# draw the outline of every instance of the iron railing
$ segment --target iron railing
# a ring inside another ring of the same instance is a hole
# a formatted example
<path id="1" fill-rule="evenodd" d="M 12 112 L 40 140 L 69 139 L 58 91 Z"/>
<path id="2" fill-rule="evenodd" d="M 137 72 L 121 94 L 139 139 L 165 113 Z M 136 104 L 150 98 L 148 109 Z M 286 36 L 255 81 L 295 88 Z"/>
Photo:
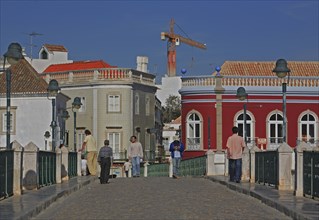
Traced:
<path id="1" fill-rule="evenodd" d="M 276 151 L 266 151 L 264 152 L 256 152 L 255 155 L 255 182 L 258 183 L 262 183 L 271 185 L 277 187 L 278 185 L 278 152 Z"/>
<path id="2" fill-rule="evenodd" d="M 317 151 L 304 151 L 303 154 L 303 189 L 304 195 L 309 196 L 312 198 L 319 198 L 319 152 Z"/>
<path id="3" fill-rule="evenodd" d="M 203 156 L 192 158 L 186 159 L 181 161 L 180 168 L 179 172 L 181 176 L 202 176 L 206 174 L 206 160 L 207 156 L 205 155 Z"/>
<path id="4" fill-rule="evenodd" d="M 77 152 L 69 152 L 68 155 L 68 174 L 69 178 L 71 178 L 77 176 Z"/>
<path id="5" fill-rule="evenodd" d="M 38 158 L 38 187 L 41 187 L 50 185 L 56 183 L 56 153 L 54 152 L 43 151 L 39 151 Z"/>
<path id="6" fill-rule="evenodd" d="M 0 199 L 2 199 L 13 195 L 13 163 L 14 151 L 12 150 L 2 150 L 4 151 L 0 151 Z"/>
<path id="7" fill-rule="evenodd" d="M 148 168 L 148 176 L 167 176 L 168 178 L 169 174 L 169 163 L 154 163 L 156 164 L 149 165 Z"/>

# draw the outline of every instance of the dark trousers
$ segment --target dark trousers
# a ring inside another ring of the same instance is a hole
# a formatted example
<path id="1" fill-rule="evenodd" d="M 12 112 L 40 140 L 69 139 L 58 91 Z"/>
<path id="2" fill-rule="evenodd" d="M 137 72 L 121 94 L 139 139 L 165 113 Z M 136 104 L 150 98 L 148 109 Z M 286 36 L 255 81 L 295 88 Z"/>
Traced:
<path id="1" fill-rule="evenodd" d="M 241 180 L 242 168 L 242 160 L 241 158 L 239 159 L 229 159 L 229 171 L 230 181 L 237 182 L 235 181 L 239 181 Z"/>
<path id="2" fill-rule="evenodd" d="M 100 183 L 103 184 L 107 183 L 109 179 L 110 170 L 111 164 L 111 158 L 109 157 L 105 157 L 107 158 L 101 158 L 100 166 L 101 168 L 100 179 Z"/>

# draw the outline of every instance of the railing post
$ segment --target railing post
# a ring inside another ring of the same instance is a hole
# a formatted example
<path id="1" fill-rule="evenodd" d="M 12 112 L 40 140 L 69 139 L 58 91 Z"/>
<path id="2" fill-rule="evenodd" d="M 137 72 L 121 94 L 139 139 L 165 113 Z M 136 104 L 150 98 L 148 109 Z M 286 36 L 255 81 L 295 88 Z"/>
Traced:
<path id="1" fill-rule="evenodd" d="M 32 142 L 31 142 L 24 147 L 23 156 L 23 176 L 22 174 L 23 182 L 22 189 L 25 190 L 32 190 L 37 188 L 38 186 L 38 179 L 39 175 L 37 167 L 38 167 L 38 152 L 39 150 L 37 146 Z"/>
<path id="2" fill-rule="evenodd" d="M 82 166 L 81 159 L 82 161 L 81 156 L 81 152 L 77 152 L 77 176 L 81 176 L 82 175 L 81 168 L 82 170 Z"/>
<path id="3" fill-rule="evenodd" d="M 256 166 L 256 159 L 255 155 L 257 155 L 254 153 L 262 151 L 255 145 L 250 149 L 250 181 L 251 183 L 255 183 L 256 175 L 255 177 L 256 168 L 255 170 Z"/>
<path id="4" fill-rule="evenodd" d="M 291 173 L 292 155 L 293 151 L 290 146 L 286 143 L 285 142 L 279 146 L 277 150 L 278 154 L 278 190 L 293 190 L 291 179 L 292 174 Z"/>
<path id="5" fill-rule="evenodd" d="M 225 155 L 224 151 L 219 151 L 215 152 L 212 150 L 208 150 L 206 154 L 207 154 L 207 165 L 206 163 L 207 169 L 207 174 L 205 175 L 224 175 L 225 173 Z"/>
<path id="6" fill-rule="evenodd" d="M 250 180 L 250 154 L 249 150 L 250 151 L 248 147 L 246 146 L 244 149 L 242 156 L 242 178 L 241 176 L 242 181 L 247 182 L 251 181 Z"/>
<path id="7" fill-rule="evenodd" d="M 171 157 L 169 159 L 169 177 L 173 177 L 173 161 Z"/>
<path id="8" fill-rule="evenodd" d="M 296 148 L 296 169 L 295 173 L 296 177 L 295 195 L 297 196 L 301 196 L 302 197 L 304 193 L 303 192 L 303 155 L 303 151 L 304 151 L 311 148 L 308 144 L 302 141 L 299 144 Z"/>
<path id="9" fill-rule="evenodd" d="M 61 177 L 61 171 L 62 161 L 61 150 L 60 148 L 56 148 L 55 152 L 56 154 L 56 183 L 60 183 L 62 182 Z"/>
<path id="10" fill-rule="evenodd" d="M 148 175 L 148 166 L 150 164 L 146 161 L 143 166 L 144 166 L 144 177 L 147 177 Z"/>
<path id="11" fill-rule="evenodd" d="M 61 165 L 61 175 L 62 181 L 68 180 L 69 179 L 68 172 L 68 155 L 69 151 L 68 150 L 64 145 L 61 149 L 62 156 Z"/>
<path id="12" fill-rule="evenodd" d="M 21 195 L 22 191 L 22 154 L 23 148 L 21 144 L 16 141 L 13 141 L 12 146 L 14 151 L 14 155 L 13 172 L 13 194 L 16 195 Z"/>

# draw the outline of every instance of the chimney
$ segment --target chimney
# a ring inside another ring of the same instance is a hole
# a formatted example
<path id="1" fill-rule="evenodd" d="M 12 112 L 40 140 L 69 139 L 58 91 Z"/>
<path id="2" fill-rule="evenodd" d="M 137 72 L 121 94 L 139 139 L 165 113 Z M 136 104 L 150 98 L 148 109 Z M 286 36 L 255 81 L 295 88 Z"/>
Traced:
<path id="1" fill-rule="evenodd" d="M 148 69 L 148 57 L 144 56 L 137 56 L 137 70 L 143 72 L 148 72 L 147 67 Z"/>

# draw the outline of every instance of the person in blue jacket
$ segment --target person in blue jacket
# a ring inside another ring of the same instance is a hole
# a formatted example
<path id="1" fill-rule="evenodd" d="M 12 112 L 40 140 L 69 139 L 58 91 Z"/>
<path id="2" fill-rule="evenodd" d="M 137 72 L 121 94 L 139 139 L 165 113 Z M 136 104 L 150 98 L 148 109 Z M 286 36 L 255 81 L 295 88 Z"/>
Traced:
<path id="1" fill-rule="evenodd" d="M 184 151 L 184 147 L 183 143 L 182 143 L 177 139 L 176 139 L 170 144 L 170 148 L 169 151 L 171 152 L 171 156 L 173 164 L 173 178 L 179 178 L 179 169 L 181 161 L 182 156 Z"/>

